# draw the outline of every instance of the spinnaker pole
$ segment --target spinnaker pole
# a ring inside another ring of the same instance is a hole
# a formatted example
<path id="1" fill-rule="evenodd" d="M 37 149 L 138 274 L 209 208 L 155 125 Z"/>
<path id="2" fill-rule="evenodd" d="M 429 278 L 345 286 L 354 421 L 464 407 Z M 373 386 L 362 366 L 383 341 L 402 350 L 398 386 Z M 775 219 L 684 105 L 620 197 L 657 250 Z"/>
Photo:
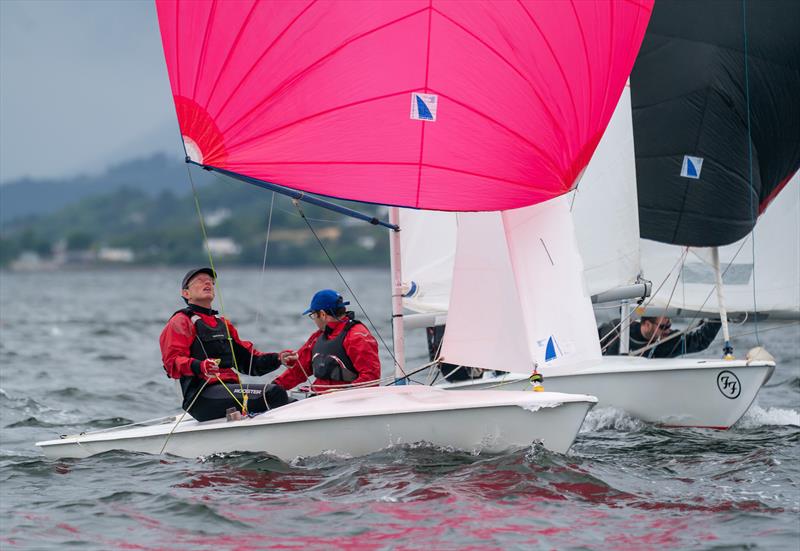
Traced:
<path id="1" fill-rule="evenodd" d="M 397 228 L 390 233 L 390 254 L 392 310 L 393 345 L 394 349 L 396 384 L 406 384 L 405 375 L 403 310 L 402 297 L 403 293 L 402 282 L 401 248 L 399 222 L 399 208 L 391 207 L 389 211 L 389 223 Z"/>
<path id="2" fill-rule="evenodd" d="M 268 182 L 227 170 L 208 165 L 204 165 L 196 162 L 187 157 L 186 162 L 200 167 L 205 170 L 219 173 L 234 179 L 276 192 L 294 199 L 318 206 L 348 216 L 365 221 L 371 224 L 383 226 L 393 230 L 399 230 L 399 226 L 390 224 L 371 216 L 362 213 L 319 198 L 281 185 Z"/>
<path id="3" fill-rule="evenodd" d="M 725 359 L 733 359 L 733 348 L 730 342 L 730 337 L 727 316 L 727 312 L 724 301 L 723 286 L 722 277 L 720 267 L 719 254 L 718 247 L 712 247 L 711 250 L 713 267 L 715 272 L 716 288 L 719 311 L 723 334 L 724 342 L 723 353 Z"/>

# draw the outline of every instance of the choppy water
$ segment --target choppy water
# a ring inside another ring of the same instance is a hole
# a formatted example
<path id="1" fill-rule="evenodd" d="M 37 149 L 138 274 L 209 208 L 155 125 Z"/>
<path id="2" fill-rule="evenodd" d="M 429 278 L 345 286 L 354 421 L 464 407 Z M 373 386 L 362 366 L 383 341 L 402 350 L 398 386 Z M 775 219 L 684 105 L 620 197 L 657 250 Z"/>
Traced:
<path id="1" fill-rule="evenodd" d="M 289 466 L 253 453 L 191 460 L 114 452 L 85 460 L 46 461 L 32 443 L 61 434 L 110 426 L 174 412 L 178 398 L 160 366 L 157 338 L 166 319 L 176 308 L 180 269 L 125 272 L 86 272 L 28 275 L 0 273 L 0 549 L 48 549 L 69 546 L 96 549 L 443 549 L 799 549 L 800 537 L 800 330 L 797 325 L 776 330 L 761 324 L 761 340 L 780 362 L 775 374 L 747 415 L 731 431 L 667 430 L 641 423 L 610 409 L 592 411 L 571 453 L 562 456 L 536 448 L 500 455 L 476 455 L 422 446 L 392 448 L 358 459 L 328 455 L 299 459 Z M 242 335 L 268 350 L 298 346 L 311 330 L 309 321 L 299 316 L 313 289 L 341 286 L 333 271 L 270 271 L 263 280 L 257 271 L 223 270 L 221 286 L 226 313 L 236 322 Z M 388 340 L 388 275 L 375 271 L 352 271 L 347 278 Z M 421 335 L 410 336 L 410 362 L 423 360 L 425 346 Z M 756 341 L 751 334 L 735 340 L 740 355 Z M 734 330 L 749 333 L 752 324 Z"/>

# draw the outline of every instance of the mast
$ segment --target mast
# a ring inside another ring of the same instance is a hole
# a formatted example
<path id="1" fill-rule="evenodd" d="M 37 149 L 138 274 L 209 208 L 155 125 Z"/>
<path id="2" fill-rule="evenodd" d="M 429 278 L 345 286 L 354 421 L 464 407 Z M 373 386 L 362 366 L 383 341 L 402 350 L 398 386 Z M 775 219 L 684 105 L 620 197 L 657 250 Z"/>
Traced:
<path id="1" fill-rule="evenodd" d="M 733 348 L 730 342 L 730 337 L 727 316 L 727 311 L 724 302 L 722 276 L 721 276 L 718 247 L 711 247 L 712 260 L 715 274 L 717 298 L 718 302 L 720 319 L 722 324 L 722 328 L 724 340 L 724 346 L 723 351 L 725 359 L 733 359 Z"/>
<path id="2" fill-rule="evenodd" d="M 399 221 L 399 208 L 391 207 L 389 211 L 390 224 L 397 228 L 390 232 L 390 254 L 391 276 L 392 314 L 393 342 L 395 361 L 395 374 L 398 384 L 406 384 L 404 369 L 405 365 L 404 348 L 403 308 L 402 299 L 402 275 L 401 252 Z"/>
<path id="3" fill-rule="evenodd" d="M 627 299 L 621 302 L 621 325 L 619 331 L 620 331 L 619 354 L 624 355 L 628 354 L 630 350 L 630 316 L 631 312 L 630 303 Z"/>

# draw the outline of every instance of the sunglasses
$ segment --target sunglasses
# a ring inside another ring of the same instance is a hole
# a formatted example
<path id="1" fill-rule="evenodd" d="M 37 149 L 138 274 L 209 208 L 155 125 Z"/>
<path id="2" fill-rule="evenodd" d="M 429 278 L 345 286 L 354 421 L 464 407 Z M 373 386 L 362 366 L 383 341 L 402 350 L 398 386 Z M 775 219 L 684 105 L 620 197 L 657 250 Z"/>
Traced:
<path id="1" fill-rule="evenodd" d="M 659 323 L 658 328 L 663 331 L 670 330 L 671 328 L 671 323 L 668 323 L 664 324 L 660 324 Z"/>

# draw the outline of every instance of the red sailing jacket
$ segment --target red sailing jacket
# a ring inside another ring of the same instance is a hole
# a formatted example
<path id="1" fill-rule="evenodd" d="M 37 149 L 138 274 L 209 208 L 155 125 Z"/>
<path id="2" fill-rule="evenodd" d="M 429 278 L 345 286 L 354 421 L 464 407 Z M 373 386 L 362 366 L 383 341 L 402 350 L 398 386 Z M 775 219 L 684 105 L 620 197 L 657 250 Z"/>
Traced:
<path id="1" fill-rule="evenodd" d="M 190 318 L 186 315 L 178 313 L 170 319 L 160 335 L 160 342 L 163 364 L 168 376 L 177 379 L 184 376 L 195 377 L 196 373 L 192 369 L 192 362 L 197 360 L 191 357 L 190 349 L 196 335 L 195 327 Z M 236 329 L 231 322 L 225 319 L 233 341 L 246 349 L 248 353 L 256 357 L 267 355 L 266 353 L 256 350 L 251 342 L 241 340 Z M 220 379 L 227 382 L 237 382 L 238 378 L 233 369 L 224 368 L 220 370 Z M 199 316 L 209 327 L 216 327 L 220 319 L 212 315 L 196 312 L 192 312 Z M 247 373 L 248 365 L 239 365 L 238 367 L 241 372 Z"/>
<path id="2" fill-rule="evenodd" d="M 334 387 L 350 385 L 357 385 L 361 383 L 376 382 L 380 379 L 381 371 L 377 342 L 366 327 L 362 323 L 350 329 L 343 342 L 344 349 L 358 373 L 358 377 L 351 383 L 317 378 L 311 388 L 316 392 L 325 392 Z M 291 366 L 273 382 L 285 389 L 289 390 L 306 381 L 312 374 L 311 362 L 313 346 L 323 332 L 318 330 L 312 334 L 306 342 L 298 351 L 298 362 Z M 346 319 L 329 323 L 330 333 L 331 338 L 336 336 L 344 330 L 349 320 Z"/>

